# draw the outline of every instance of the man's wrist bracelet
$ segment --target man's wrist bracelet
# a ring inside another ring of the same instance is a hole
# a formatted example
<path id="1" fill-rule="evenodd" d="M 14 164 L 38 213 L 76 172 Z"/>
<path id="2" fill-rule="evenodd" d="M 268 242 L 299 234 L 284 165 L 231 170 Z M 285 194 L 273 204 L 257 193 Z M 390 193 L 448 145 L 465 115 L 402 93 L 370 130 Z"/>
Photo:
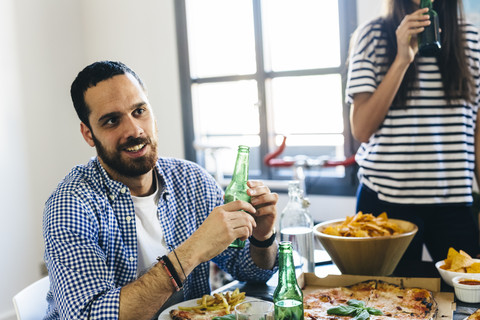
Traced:
<path id="1" fill-rule="evenodd" d="M 176 291 L 180 291 L 183 286 L 182 282 L 181 282 L 177 272 L 176 271 L 176 270 L 169 259 L 166 255 L 157 258 L 157 262 L 158 260 L 160 264 L 161 263 L 170 279 Z"/>
<path id="2" fill-rule="evenodd" d="M 271 246 L 275 240 L 276 236 L 276 234 L 275 229 L 272 235 L 269 239 L 262 241 L 260 241 L 254 238 L 253 236 L 249 237 L 249 239 L 250 243 L 256 247 L 262 248 L 266 248 Z"/>

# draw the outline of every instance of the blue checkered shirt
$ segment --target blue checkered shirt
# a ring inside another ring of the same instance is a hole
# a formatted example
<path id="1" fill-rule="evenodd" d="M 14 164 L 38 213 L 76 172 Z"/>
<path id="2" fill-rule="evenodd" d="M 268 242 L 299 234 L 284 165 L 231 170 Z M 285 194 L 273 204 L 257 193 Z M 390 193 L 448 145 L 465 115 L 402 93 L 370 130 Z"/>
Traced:
<path id="1" fill-rule="evenodd" d="M 120 287 L 136 279 L 137 269 L 137 243 L 134 207 L 129 190 L 123 183 L 110 179 L 96 157 L 87 164 L 75 167 L 60 183 L 46 203 L 43 224 L 43 230 L 45 242 L 45 261 L 48 269 L 51 286 L 47 298 L 49 305 L 45 319 L 118 319 Z M 158 214 L 167 244 L 176 247 L 192 235 L 215 207 L 223 204 L 223 191 L 209 174 L 196 164 L 182 160 L 170 158 L 161 158 L 157 161 L 156 169 L 165 187 L 163 191 L 171 195 L 167 201 L 161 196 L 158 205 Z M 276 270 L 264 270 L 256 267 L 249 253 L 249 241 L 243 250 L 228 249 L 213 259 L 216 264 L 235 278 L 242 281 L 248 280 L 267 281 Z M 209 275 L 209 263 L 205 262 L 196 267 L 184 283 L 184 299 L 196 298 L 210 292 Z"/>

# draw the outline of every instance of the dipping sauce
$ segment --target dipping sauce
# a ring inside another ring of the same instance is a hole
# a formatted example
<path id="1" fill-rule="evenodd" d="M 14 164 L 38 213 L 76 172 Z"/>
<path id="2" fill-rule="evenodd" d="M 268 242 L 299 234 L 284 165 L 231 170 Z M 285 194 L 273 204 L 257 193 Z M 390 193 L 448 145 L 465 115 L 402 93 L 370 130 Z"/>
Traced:
<path id="1" fill-rule="evenodd" d="M 459 284 L 470 285 L 480 285 L 480 280 L 468 279 L 464 280 L 459 281 Z"/>

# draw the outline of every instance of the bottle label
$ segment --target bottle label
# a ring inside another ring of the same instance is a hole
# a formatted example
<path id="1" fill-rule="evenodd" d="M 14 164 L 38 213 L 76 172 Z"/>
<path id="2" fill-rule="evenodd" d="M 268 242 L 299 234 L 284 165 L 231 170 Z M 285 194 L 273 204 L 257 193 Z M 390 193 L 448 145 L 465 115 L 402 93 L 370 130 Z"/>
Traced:
<path id="1" fill-rule="evenodd" d="M 226 193 L 224 203 L 227 203 L 232 202 L 238 200 L 242 200 L 248 202 L 250 202 L 250 196 L 244 192 L 236 192 L 234 193 Z"/>
<path id="2" fill-rule="evenodd" d="M 282 300 L 275 302 L 275 320 L 304 320 L 304 314 L 303 303 L 300 301 L 289 299 L 285 300 Z"/>
<path id="3" fill-rule="evenodd" d="M 281 241 L 288 241 L 292 242 L 292 246 L 293 254 L 294 264 L 296 268 L 302 268 L 306 272 L 314 272 L 315 265 L 314 256 L 314 242 L 313 229 L 305 227 L 290 227 L 281 229 L 280 233 L 280 237 Z"/>

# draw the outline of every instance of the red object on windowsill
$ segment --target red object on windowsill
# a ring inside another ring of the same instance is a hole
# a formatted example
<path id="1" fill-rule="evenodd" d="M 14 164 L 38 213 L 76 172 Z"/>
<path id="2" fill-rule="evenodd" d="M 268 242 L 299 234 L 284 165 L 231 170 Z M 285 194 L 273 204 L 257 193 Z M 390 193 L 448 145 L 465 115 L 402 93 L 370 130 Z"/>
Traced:
<path id="1" fill-rule="evenodd" d="M 274 151 L 268 154 L 264 158 L 264 162 L 266 166 L 273 167 L 290 167 L 296 164 L 296 160 L 288 160 L 277 158 L 284 151 L 286 147 L 286 141 L 287 137 L 285 135 L 282 142 L 278 148 Z M 351 155 L 351 156 L 343 160 L 326 160 L 322 162 L 321 167 L 327 167 L 344 166 L 346 167 L 355 164 L 355 155 Z"/>

